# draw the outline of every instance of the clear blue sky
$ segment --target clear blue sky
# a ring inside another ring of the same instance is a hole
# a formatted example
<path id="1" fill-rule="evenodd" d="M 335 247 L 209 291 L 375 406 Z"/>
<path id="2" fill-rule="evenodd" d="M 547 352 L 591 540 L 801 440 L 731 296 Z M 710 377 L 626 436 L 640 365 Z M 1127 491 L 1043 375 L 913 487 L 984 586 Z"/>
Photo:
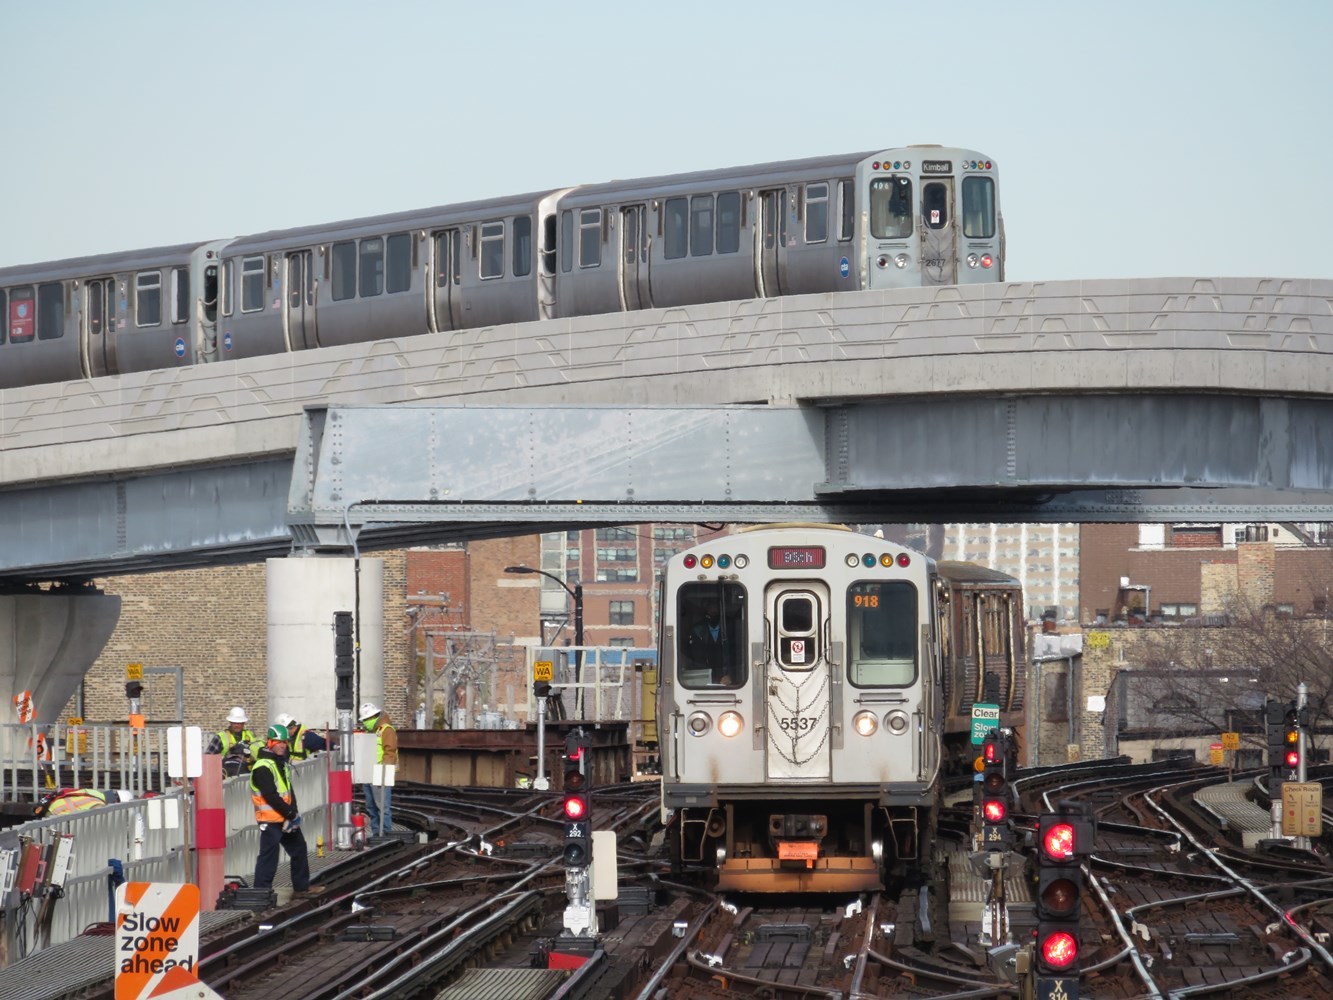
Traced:
<path id="1" fill-rule="evenodd" d="M 1011 279 L 1052 279 L 1184 275 L 1333 276 L 1333 92 L 1333 2 L 1184 2 L 794 3 L 470 2 L 187 2 L 172 0 L 108 3 L 2 0 L 0 90 L 7 139 L 0 163 L 0 265 L 190 241 L 586 182 L 927 142 L 976 147 L 1000 164 Z"/>

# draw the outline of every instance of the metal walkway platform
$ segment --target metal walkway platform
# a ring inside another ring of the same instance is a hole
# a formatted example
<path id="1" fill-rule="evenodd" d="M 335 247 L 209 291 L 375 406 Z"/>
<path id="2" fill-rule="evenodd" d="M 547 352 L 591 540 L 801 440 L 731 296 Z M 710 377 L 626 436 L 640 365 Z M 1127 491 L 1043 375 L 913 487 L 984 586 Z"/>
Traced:
<path id="1" fill-rule="evenodd" d="M 1271 836 L 1272 824 L 1270 814 L 1253 802 L 1248 796 L 1253 786 L 1248 783 L 1224 783 L 1200 789 L 1194 796 L 1196 804 L 1215 817 L 1222 828 L 1241 831 L 1243 846 L 1248 849 L 1255 847 L 1260 840 Z"/>

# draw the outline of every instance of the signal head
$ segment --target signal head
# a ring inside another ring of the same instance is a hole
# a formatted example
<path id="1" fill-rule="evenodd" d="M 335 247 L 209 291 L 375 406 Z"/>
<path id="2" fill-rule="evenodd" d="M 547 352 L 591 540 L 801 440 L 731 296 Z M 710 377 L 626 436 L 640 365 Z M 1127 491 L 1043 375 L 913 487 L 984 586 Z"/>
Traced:
<path id="1" fill-rule="evenodd" d="M 1288 769 L 1295 770 L 1299 769 L 1300 763 L 1300 750 L 1292 749 L 1286 752 L 1285 757 L 1285 765 Z"/>
<path id="2" fill-rule="evenodd" d="M 983 821 L 991 825 L 1003 823 L 1007 817 L 1007 808 L 1005 802 L 999 799 L 984 799 L 982 805 Z"/>
<path id="3" fill-rule="evenodd" d="M 1051 969 L 1057 972 L 1065 971 L 1074 965 L 1078 957 L 1079 944 L 1075 936 L 1067 931 L 1059 930 L 1044 937 L 1039 943 L 1042 962 Z"/>
<path id="4" fill-rule="evenodd" d="M 983 745 L 983 759 L 987 765 L 991 765 L 1000 762 L 1002 755 L 1000 748 L 997 742 L 992 740 L 986 740 Z"/>
<path id="5" fill-rule="evenodd" d="M 563 812 L 566 819 L 572 822 L 581 822 L 587 820 L 589 811 L 589 804 L 587 798 L 581 795 L 566 795 L 563 800 Z"/>

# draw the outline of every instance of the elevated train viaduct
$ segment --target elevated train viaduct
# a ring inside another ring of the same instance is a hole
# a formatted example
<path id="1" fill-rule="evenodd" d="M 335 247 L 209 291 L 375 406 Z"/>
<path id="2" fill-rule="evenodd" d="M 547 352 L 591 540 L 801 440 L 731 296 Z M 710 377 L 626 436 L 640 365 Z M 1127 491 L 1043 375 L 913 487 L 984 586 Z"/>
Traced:
<path id="1" fill-rule="evenodd" d="M 81 612 L 107 620 L 96 594 L 28 592 L 31 583 L 279 556 L 294 550 L 343 553 L 418 542 L 647 520 L 810 521 L 936 520 L 1333 520 L 1333 280 L 1176 278 L 945 287 L 756 300 L 472 330 L 73 383 L 0 391 L 0 578 L 17 596 L 0 597 L 0 621 L 14 621 L 14 642 L 0 650 L 0 688 L 40 681 L 55 658 L 94 658 L 106 636 L 80 625 Z M 76 653 L 51 635 L 86 635 L 97 648 Z"/>

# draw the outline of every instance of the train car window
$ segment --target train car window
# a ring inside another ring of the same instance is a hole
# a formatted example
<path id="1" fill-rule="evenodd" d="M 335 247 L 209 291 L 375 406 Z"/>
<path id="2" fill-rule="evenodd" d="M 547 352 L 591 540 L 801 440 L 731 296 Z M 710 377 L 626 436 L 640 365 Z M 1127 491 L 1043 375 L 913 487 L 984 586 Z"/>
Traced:
<path id="1" fill-rule="evenodd" d="M 744 587 L 737 582 L 698 582 L 681 584 L 677 597 L 678 678 L 682 687 L 695 688 L 720 686 L 739 687 L 748 681 L 746 649 L 747 642 L 746 597 Z"/>
<path id="2" fill-rule="evenodd" d="M 139 272 L 135 279 L 135 324 L 140 328 L 160 325 L 162 312 L 161 293 L 161 271 Z"/>
<path id="3" fill-rule="evenodd" d="M 928 227 L 932 229 L 944 229 L 949 223 L 948 194 L 946 185 L 937 181 L 928 183 L 924 186 L 922 199 L 922 215 Z"/>
<path id="4" fill-rule="evenodd" d="M 187 268 L 179 267 L 173 269 L 172 276 L 173 324 L 179 324 L 187 322 L 189 318 L 190 292 L 189 276 Z"/>
<path id="5" fill-rule="evenodd" d="M 203 303 L 205 320 L 210 323 L 216 320 L 218 308 L 218 290 L 219 270 L 217 264 L 212 264 L 205 269 L 203 283 Z"/>
<path id="6" fill-rule="evenodd" d="M 246 313 L 261 311 L 264 306 L 264 282 L 266 267 L 263 255 L 243 258 L 241 264 L 241 312 Z"/>
<path id="7" fill-rule="evenodd" d="M 717 197 L 717 225 L 716 248 L 718 254 L 736 253 L 739 249 L 741 224 L 741 198 L 739 192 L 721 192 Z"/>
<path id="8" fill-rule="evenodd" d="M 964 236 L 968 238 L 992 238 L 995 234 L 994 178 L 976 176 L 964 178 L 962 182 L 962 211 Z"/>
<path id="9" fill-rule="evenodd" d="M 436 287 L 443 288 L 449 284 L 450 277 L 449 260 L 450 262 L 449 247 L 450 234 L 447 232 L 435 234 L 435 250 L 434 263 L 436 270 Z"/>
<path id="10" fill-rule="evenodd" d="M 32 286 L 11 289 L 9 308 L 10 334 L 10 343 L 23 343 L 30 342 L 34 339 L 36 327 L 35 290 Z"/>
<path id="11" fill-rule="evenodd" d="M 533 252 L 532 229 L 532 219 L 528 216 L 513 217 L 511 225 L 513 236 L 512 272 L 514 276 L 526 276 L 531 272 Z"/>
<path id="12" fill-rule="evenodd" d="M 482 224 L 480 234 L 480 277 L 486 280 L 504 276 L 504 246 L 505 226 L 503 221 L 493 221 Z"/>
<path id="13" fill-rule="evenodd" d="M 562 272 L 568 273 L 572 270 L 573 260 L 573 214 L 571 210 L 566 210 L 561 213 L 561 230 L 559 256 L 560 256 Z"/>
<path id="14" fill-rule="evenodd" d="M 819 639 L 819 630 L 821 623 L 818 600 L 814 594 L 807 591 L 792 591 L 779 595 L 776 604 L 776 659 L 781 666 L 787 669 L 811 669 L 820 658 Z"/>
<path id="15" fill-rule="evenodd" d="M 871 235 L 877 239 L 900 239 L 910 237 L 913 231 L 912 188 L 911 180 L 905 176 L 873 179 L 870 186 L 870 223 Z"/>
<path id="16" fill-rule="evenodd" d="M 452 252 L 451 256 L 452 266 L 452 281 L 455 286 L 461 285 L 462 263 L 462 252 L 461 247 L 462 241 L 461 230 L 455 229 L 451 235 L 451 242 Z"/>
<path id="17" fill-rule="evenodd" d="M 838 181 L 838 192 L 840 212 L 839 217 L 840 221 L 838 239 L 841 243 L 852 239 L 854 231 L 855 210 L 854 193 L 854 182 L 851 178 Z"/>
<path id="18" fill-rule="evenodd" d="M 8 322 L 9 318 L 7 294 L 5 290 L 0 289 L 0 345 L 7 343 L 8 331 Z"/>
<path id="19" fill-rule="evenodd" d="M 696 195 L 691 198 L 690 207 L 690 248 L 691 256 L 704 256 L 711 255 L 713 251 L 714 225 L 714 200 L 712 195 Z"/>
<path id="20" fill-rule="evenodd" d="M 354 298 L 356 294 L 356 278 L 357 248 L 355 242 L 349 241 L 332 245 L 332 299 L 336 301 Z"/>
<path id="21" fill-rule="evenodd" d="M 600 266 L 600 233 L 602 212 L 599 208 L 580 211 L 579 230 L 579 264 L 582 269 Z"/>
<path id="22" fill-rule="evenodd" d="M 38 339 L 47 340 L 60 338 L 64 332 L 64 287 L 61 282 L 41 284 L 38 288 L 38 324 L 37 333 Z"/>
<path id="23" fill-rule="evenodd" d="M 917 643 L 920 620 L 916 587 L 905 581 L 863 581 L 849 586 L 847 607 L 848 675 L 851 684 L 861 687 L 908 685 L 915 679 Z"/>
<path id="24" fill-rule="evenodd" d="M 359 297 L 376 297 L 384 292 L 384 242 L 382 238 L 376 237 L 360 241 L 359 249 Z"/>
<path id="25" fill-rule="evenodd" d="M 664 259 L 678 259 L 686 256 L 688 245 L 688 204 L 686 198 L 670 198 L 665 202 L 663 219 L 664 225 Z"/>
<path id="26" fill-rule="evenodd" d="M 806 216 L 805 223 L 805 240 L 806 244 L 827 242 L 828 236 L 828 211 L 829 187 L 827 183 L 808 184 L 805 189 Z"/>
<path id="27" fill-rule="evenodd" d="M 410 290 L 412 271 L 412 239 L 408 233 L 390 235 L 386 242 L 385 286 L 388 293 L 400 292 Z"/>

